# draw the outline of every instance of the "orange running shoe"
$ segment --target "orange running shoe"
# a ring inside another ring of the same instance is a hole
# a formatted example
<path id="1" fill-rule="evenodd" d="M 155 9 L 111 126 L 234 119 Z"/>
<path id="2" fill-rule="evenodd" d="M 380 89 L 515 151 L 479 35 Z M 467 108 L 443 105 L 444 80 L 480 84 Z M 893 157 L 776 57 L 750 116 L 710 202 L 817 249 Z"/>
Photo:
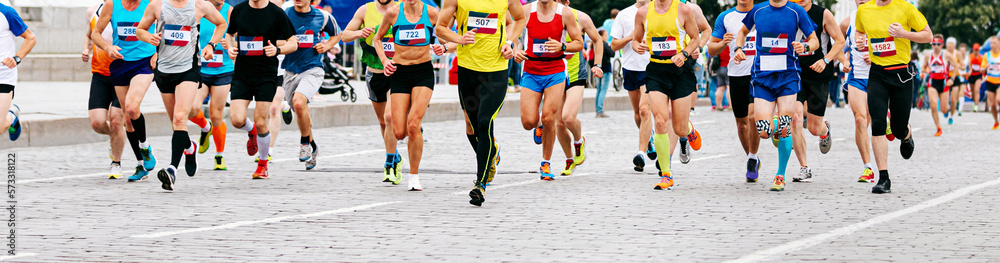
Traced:
<path id="1" fill-rule="evenodd" d="M 255 179 L 268 179 L 267 164 L 268 160 L 260 160 L 257 167 L 256 171 L 253 173 L 252 178 Z"/>
<path id="2" fill-rule="evenodd" d="M 1000 122 L 994 122 L 996 123 L 992 126 L 992 130 L 996 130 L 1000 129 Z"/>
<path id="3" fill-rule="evenodd" d="M 674 183 L 671 174 L 668 172 L 661 175 L 661 180 L 654 187 L 655 190 L 672 190 Z"/>
<path id="4" fill-rule="evenodd" d="M 939 126 L 937 129 L 937 132 L 933 135 L 936 137 L 940 137 L 942 134 L 942 130 Z"/>
<path id="5" fill-rule="evenodd" d="M 700 150 L 702 143 L 700 133 L 694 128 L 693 123 L 689 122 L 689 127 L 691 131 L 691 132 L 687 137 L 688 142 L 693 150 Z"/>
<path id="6" fill-rule="evenodd" d="M 247 152 L 249 156 L 253 156 L 253 155 L 257 154 L 258 150 L 257 139 L 258 135 L 256 127 L 254 127 L 248 134 L 249 138 L 247 142 Z M 248 125 L 250 124 L 246 124 L 244 125 Z"/>

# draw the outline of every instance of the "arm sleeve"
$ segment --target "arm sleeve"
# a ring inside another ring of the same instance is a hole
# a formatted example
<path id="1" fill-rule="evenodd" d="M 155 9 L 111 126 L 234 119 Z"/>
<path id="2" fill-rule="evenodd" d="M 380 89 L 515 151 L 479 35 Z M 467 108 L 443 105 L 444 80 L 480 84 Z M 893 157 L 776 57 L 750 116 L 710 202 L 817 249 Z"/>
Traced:
<path id="1" fill-rule="evenodd" d="M 6 18 L 10 30 L 14 36 L 21 36 L 28 28 L 25 24 L 22 19 L 16 11 L 11 7 L 7 6 L 3 6 L 0 10 Z"/>
<path id="2" fill-rule="evenodd" d="M 711 35 L 712 37 L 722 39 L 727 32 L 726 33 L 725 21 L 724 23 L 725 18 L 729 13 L 729 11 L 725 12 L 724 12 L 717 17 L 715 23 L 714 27 Z"/>

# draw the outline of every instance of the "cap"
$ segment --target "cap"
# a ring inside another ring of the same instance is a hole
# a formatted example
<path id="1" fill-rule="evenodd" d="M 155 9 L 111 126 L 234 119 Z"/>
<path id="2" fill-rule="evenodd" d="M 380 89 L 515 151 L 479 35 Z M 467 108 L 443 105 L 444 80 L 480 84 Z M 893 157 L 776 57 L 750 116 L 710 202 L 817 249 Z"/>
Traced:
<path id="1" fill-rule="evenodd" d="M 972 47 L 972 50 L 979 50 L 980 48 L 980 44 L 978 43 L 974 43 Z"/>

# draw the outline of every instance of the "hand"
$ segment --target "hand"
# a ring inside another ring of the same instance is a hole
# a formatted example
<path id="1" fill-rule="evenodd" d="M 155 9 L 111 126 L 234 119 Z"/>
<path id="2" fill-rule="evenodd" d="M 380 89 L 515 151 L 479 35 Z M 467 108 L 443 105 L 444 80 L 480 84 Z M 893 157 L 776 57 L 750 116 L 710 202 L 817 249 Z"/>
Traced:
<path id="1" fill-rule="evenodd" d="M 805 53 L 805 48 L 802 42 L 793 42 L 792 44 L 794 52 L 797 54 Z"/>
<path id="2" fill-rule="evenodd" d="M 155 70 L 157 66 L 158 56 L 154 55 L 150 60 L 150 63 L 151 69 Z"/>
<path id="3" fill-rule="evenodd" d="M 206 45 L 205 48 L 202 49 L 202 57 L 206 60 L 210 60 L 213 58 L 214 54 L 214 46 L 210 45 Z"/>
<path id="4" fill-rule="evenodd" d="M 501 52 L 504 58 L 504 59 L 509 60 L 513 58 L 515 53 L 515 49 L 512 49 L 511 45 L 506 44 L 502 44 L 501 47 Z"/>
<path id="5" fill-rule="evenodd" d="M 327 53 L 330 49 L 326 47 L 325 42 L 317 45 L 314 45 L 314 49 L 317 53 L 318 54 L 323 54 Z"/>
<path id="6" fill-rule="evenodd" d="M 637 42 L 633 41 L 632 47 L 635 52 L 641 55 L 642 55 L 648 51 L 649 51 L 649 47 L 645 44 L 644 39 L 643 42 Z"/>
<path id="7" fill-rule="evenodd" d="M 852 69 L 851 65 L 844 64 L 842 71 L 845 73 L 849 73 Z"/>
<path id="8" fill-rule="evenodd" d="M 953 80 L 949 78 L 946 82 L 946 87 L 949 87 L 953 86 Z"/>
<path id="9" fill-rule="evenodd" d="M 277 55 L 278 55 L 277 47 L 276 47 L 272 44 L 270 40 L 269 41 L 268 39 L 267 44 L 263 49 L 267 57 L 273 57 Z"/>
<path id="10" fill-rule="evenodd" d="M 527 60 L 526 53 L 525 51 L 519 49 L 517 50 L 516 50 L 514 58 L 516 63 L 523 63 L 523 61 Z"/>
<path id="11" fill-rule="evenodd" d="M 548 38 L 548 41 L 544 44 L 546 52 L 553 53 L 561 52 L 562 50 L 563 43 L 560 42 L 552 39 L 553 38 Z"/>
<path id="12" fill-rule="evenodd" d="M 118 51 L 122 50 L 121 49 L 120 47 L 116 46 L 108 46 L 110 47 L 104 50 L 109 54 L 109 56 L 113 59 L 123 59 L 123 57 Z"/>
<path id="13" fill-rule="evenodd" d="M 678 53 L 671 57 L 671 59 L 672 63 L 678 67 L 682 67 L 684 64 L 686 59 L 684 55 L 682 53 Z"/>
<path id="14" fill-rule="evenodd" d="M 442 56 L 443 55 L 445 51 L 443 46 L 439 44 L 434 44 L 430 46 L 434 54 L 438 56 Z"/>
<path id="15" fill-rule="evenodd" d="M 334 54 L 339 54 L 341 51 L 341 49 L 339 45 L 333 45 L 335 46 L 331 49 Z"/>
<path id="16" fill-rule="evenodd" d="M 460 44 L 467 45 L 473 44 L 475 43 L 475 39 L 476 31 L 479 29 L 475 28 L 474 29 L 467 31 L 463 36 Z"/>
<path id="17" fill-rule="evenodd" d="M 809 66 L 811 67 L 809 68 L 818 73 L 822 73 L 825 69 L 827 65 L 823 60 L 818 60 L 820 61 L 816 61 L 813 65 Z"/>
<path id="18" fill-rule="evenodd" d="M 734 63 L 738 65 L 742 63 L 741 62 L 746 60 L 746 56 L 743 50 L 744 49 L 738 49 L 738 50 L 734 52 L 733 59 Z"/>
<path id="19" fill-rule="evenodd" d="M 151 34 L 150 40 L 146 43 L 148 43 L 154 46 L 158 46 L 161 40 L 161 37 L 162 33 L 158 33 L 154 34 Z"/>
<path id="20" fill-rule="evenodd" d="M 600 67 L 595 66 L 591 69 L 593 73 L 593 75 L 597 78 L 603 78 L 604 73 Z"/>
<path id="21" fill-rule="evenodd" d="M 731 33 L 726 33 L 723 38 L 722 41 L 722 43 L 727 47 L 734 38 L 734 35 Z"/>
<path id="22" fill-rule="evenodd" d="M 866 47 L 866 49 L 868 45 L 867 40 L 868 40 L 866 35 L 860 35 L 856 37 L 855 42 L 856 46 L 859 47 Z"/>
<path id="23" fill-rule="evenodd" d="M 17 66 L 17 64 L 12 57 L 9 57 L 5 58 L 1 61 L 0 62 L 1 63 L 5 66 L 12 69 Z"/>
<path id="24" fill-rule="evenodd" d="M 375 29 L 373 28 L 364 28 L 360 30 L 360 37 L 363 38 L 368 38 L 371 34 L 375 33 Z"/>
<path id="25" fill-rule="evenodd" d="M 868 64 L 871 64 L 871 62 L 869 54 L 866 52 L 862 54 L 862 57 L 864 61 Z"/>
<path id="26" fill-rule="evenodd" d="M 238 56 L 239 52 L 238 48 L 235 46 L 231 46 L 233 47 L 229 47 L 228 51 L 230 59 L 235 61 L 237 56 Z"/>
<path id="27" fill-rule="evenodd" d="M 82 51 L 81 56 L 83 62 L 89 62 L 90 60 L 90 54 L 91 50 L 88 48 L 86 48 Z"/>
<path id="28" fill-rule="evenodd" d="M 904 37 L 902 36 L 905 31 L 900 23 L 896 22 L 889 25 L 888 31 L 889 35 L 895 38 L 900 38 Z"/>
<path id="29" fill-rule="evenodd" d="M 691 55 L 691 59 L 697 60 L 700 56 L 701 52 L 700 53 L 700 49 L 699 47 L 699 52 L 696 52 L 689 55 Z"/>
<path id="30" fill-rule="evenodd" d="M 382 62 L 384 74 L 387 76 L 391 76 L 395 71 L 396 67 L 392 60 L 387 59 Z"/>

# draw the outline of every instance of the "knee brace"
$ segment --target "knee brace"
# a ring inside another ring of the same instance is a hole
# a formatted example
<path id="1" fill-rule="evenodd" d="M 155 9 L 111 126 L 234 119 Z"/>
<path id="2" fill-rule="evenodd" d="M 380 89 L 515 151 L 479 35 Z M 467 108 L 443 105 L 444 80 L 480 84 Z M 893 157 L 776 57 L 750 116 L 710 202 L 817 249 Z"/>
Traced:
<path id="1" fill-rule="evenodd" d="M 784 115 L 785 116 L 780 116 L 778 119 L 778 130 L 782 131 L 782 134 L 778 135 L 782 138 L 784 138 L 790 136 L 790 128 L 792 120 L 790 116 Z"/>
<path id="2" fill-rule="evenodd" d="M 771 127 L 771 121 L 769 120 L 757 120 L 756 123 L 758 133 L 765 132 L 768 134 L 771 134 L 770 125 Z"/>

